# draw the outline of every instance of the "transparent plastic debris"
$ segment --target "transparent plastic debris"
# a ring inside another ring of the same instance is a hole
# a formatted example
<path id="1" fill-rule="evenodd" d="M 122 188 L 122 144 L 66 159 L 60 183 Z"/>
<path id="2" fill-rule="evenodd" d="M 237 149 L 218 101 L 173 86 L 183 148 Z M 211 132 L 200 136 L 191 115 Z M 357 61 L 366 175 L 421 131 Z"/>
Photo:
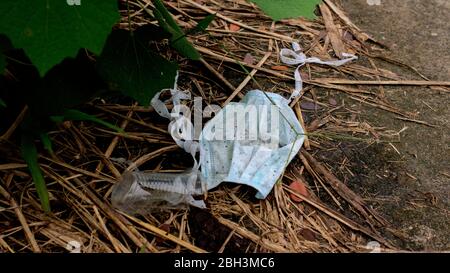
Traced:
<path id="1" fill-rule="evenodd" d="M 206 207 L 203 201 L 194 199 L 194 196 L 201 195 L 205 192 L 205 185 L 198 169 L 190 171 L 181 173 L 148 173 L 137 171 L 125 173 L 120 181 L 113 188 L 111 200 L 114 207 L 130 214 L 146 214 L 158 209 L 175 209 L 186 208 L 190 205 L 202 208 Z"/>
<path id="2" fill-rule="evenodd" d="M 205 126 L 200 137 L 200 159 L 201 171 L 206 181 L 207 189 L 212 189 L 224 181 L 244 184 L 255 188 L 258 192 L 256 197 L 262 199 L 266 198 L 276 182 L 280 177 L 289 163 L 298 152 L 304 141 L 304 135 L 303 130 L 295 114 L 289 106 L 289 101 L 278 94 L 256 90 L 248 92 L 240 103 L 230 103 L 218 113 Z M 240 111 L 243 116 L 232 121 L 233 126 L 227 126 L 235 112 L 237 115 Z M 250 114 L 242 113 L 245 109 L 258 112 L 251 120 Z M 235 135 L 230 139 L 225 136 L 230 132 Z M 251 132 L 256 126 L 257 132 L 250 137 Z M 243 137 L 236 136 L 242 130 Z M 238 126 L 243 126 L 240 130 Z"/>

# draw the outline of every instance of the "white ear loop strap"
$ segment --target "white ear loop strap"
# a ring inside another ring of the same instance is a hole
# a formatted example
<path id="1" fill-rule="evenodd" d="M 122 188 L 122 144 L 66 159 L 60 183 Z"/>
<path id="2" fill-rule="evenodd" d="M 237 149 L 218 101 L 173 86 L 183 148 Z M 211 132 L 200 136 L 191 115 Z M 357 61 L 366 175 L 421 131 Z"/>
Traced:
<path id="1" fill-rule="evenodd" d="M 346 58 L 339 60 L 323 61 L 315 57 L 311 57 L 307 58 L 305 54 L 301 52 L 301 48 L 299 44 L 293 41 L 292 45 L 292 49 L 285 48 L 281 49 L 279 54 L 282 62 L 289 65 L 298 65 L 294 72 L 295 84 L 295 88 L 289 99 L 291 101 L 300 95 L 303 88 L 303 82 L 299 71 L 300 67 L 307 63 L 314 63 L 333 66 L 340 66 L 357 59 L 358 57 L 352 54 L 345 53 L 341 54 Z"/>
<path id="2" fill-rule="evenodd" d="M 165 102 L 161 101 L 160 98 L 161 93 L 168 89 L 166 89 L 159 92 L 152 98 L 151 103 L 152 106 L 159 115 L 168 119 L 171 121 L 168 126 L 168 130 L 174 140 L 179 147 L 183 148 L 186 152 L 190 153 L 194 161 L 194 165 L 193 169 L 199 169 L 199 164 L 196 159 L 196 154 L 199 150 L 199 143 L 190 139 L 185 139 L 183 133 L 189 132 L 193 132 L 193 126 L 190 120 L 186 117 L 180 114 L 179 109 L 177 106 L 181 105 L 181 100 L 191 99 L 191 93 L 178 90 L 177 84 L 178 76 L 178 70 L 175 79 L 174 87 L 171 89 L 169 89 L 172 96 Z M 174 107 L 172 113 L 169 112 L 165 103 L 171 100 Z"/>

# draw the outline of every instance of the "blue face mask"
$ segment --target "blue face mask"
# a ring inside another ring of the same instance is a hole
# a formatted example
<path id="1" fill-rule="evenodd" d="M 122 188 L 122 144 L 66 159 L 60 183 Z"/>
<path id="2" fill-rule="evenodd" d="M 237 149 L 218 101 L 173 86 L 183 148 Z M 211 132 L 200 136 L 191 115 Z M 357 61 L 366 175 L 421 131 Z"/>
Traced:
<path id="1" fill-rule="evenodd" d="M 229 104 L 218 113 L 205 126 L 200 137 L 200 163 L 202 175 L 208 190 L 214 188 L 222 182 L 233 182 L 247 185 L 255 188 L 258 192 L 256 197 L 262 199 L 268 195 L 277 181 L 281 176 L 286 167 L 302 146 L 304 139 L 304 134 L 301 126 L 294 113 L 287 103 L 290 102 L 277 94 L 254 90 L 247 93 L 241 102 Z"/>

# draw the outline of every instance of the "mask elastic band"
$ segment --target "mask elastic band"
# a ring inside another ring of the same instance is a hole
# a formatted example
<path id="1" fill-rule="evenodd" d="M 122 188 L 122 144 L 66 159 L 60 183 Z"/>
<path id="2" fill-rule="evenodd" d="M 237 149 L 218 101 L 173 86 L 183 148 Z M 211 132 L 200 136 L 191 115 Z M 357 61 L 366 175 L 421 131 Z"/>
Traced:
<path id="1" fill-rule="evenodd" d="M 187 118 L 179 113 L 170 113 L 165 103 L 172 101 L 175 110 L 177 106 L 181 105 L 181 100 L 191 99 L 191 94 L 188 90 L 184 92 L 179 90 L 177 86 L 178 76 L 178 70 L 175 79 L 174 87 L 170 89 L 171 97 L 167 101 L 163 102 L 160 98 L 161 93 L 167 90 L 167 89 L 161 91 L 156 94 L 151 101 L 151 105 L 159 115 L 168 119 L 171 121 L 168 126 L 168 130 L 177 145 L 183 149 L 192 156 L 194 161 L 194 165 L 193 169 L 199 169 L 199 164 L 196 158 L 196 155 L 199 150 L 199 146 L 198 142 L 188 139 L 183 138 L 184 134 L 182 133 L 192 132 L 193 128 L 192 122 Z M 188 137 L 192 137 L 192 135 Z"/>
<path id="2" fill-rule="evenodd" d="M 314 63 L 333 66 L 340 66 L 345 64 L 351 61 L 358 59 L 358 57 L 352 54 L 345 53 L 341 54 L 346 58 L 339 60 L 323 61 L 315 57 L 311 57 L 307 58 L 305 54 L 301 52 L 301 48 L 299 44 L 293 41 L 292 45 L 292 49 L 285 48 L 281 49 L 279 54 L 282 62 L 289 65 L 298 65 L 294 72 L 295 84 L 295 88 L 289 99 L 291 101 L 301 95 L 301 92 L 303 88 L 303 82 L 299 70 L 304 64 L 309 63 Z"/>

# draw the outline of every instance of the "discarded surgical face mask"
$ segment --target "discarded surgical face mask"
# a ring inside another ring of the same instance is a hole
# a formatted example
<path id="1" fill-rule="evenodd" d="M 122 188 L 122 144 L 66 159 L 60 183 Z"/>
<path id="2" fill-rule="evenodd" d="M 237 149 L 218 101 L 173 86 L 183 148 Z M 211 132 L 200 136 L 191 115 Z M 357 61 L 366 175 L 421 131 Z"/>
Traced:
<path id="1" fill-rule="evenodd" d="M 189 170 L 191 171 L 180 173 L 146 173 L 137 171 L 133 172 L 128 172 L 124 174 L 121 181 L 114 186 L 111 199 L 114 207 L 130 214 L 144 214 L 149 213 L 157 209 L 163 209 L 186 208 L 189 204 L 201 208 L 205 208 L 205 203 L 201 200 L 195 200 L 192 195 L 202 195 L 205 191 L 205 186 L 201 179 L 201 175 L 198 170 Z"/>
<path id="2" fill-rule="evenodd" d="M 288 105 L 289 101 L 278 94 L 254 90 L 247 93 L 240 103 L 230 103 L 218 113 L 205 126 L 200 137 L 200 160 L 201 170 L 208 190 L 217 186 L 224 181 L 244 184 L 255 188 L 258 192 L 256 197 L 262 199 L 268 195 L 286 167 L 302 146 L 304 139 L 304 134 L 301 126 L 293 111 Z"/>
<path id="3" fill-rule="evenodd" d="M 208 190 L 214 188 L 223 181 L 245 184 L 257 189 L 257 198 L 265 198 L 269 193 L 292 159 L 298 152 L 304 142 L 304 133 L 300 124 L 289 104 L 293 100 L 302 96 L 303 82 L 299 71 L 300 67 L 307 63 L 313 63 L 334 66 L 340 66 L 357 59 L 357 56 L 350 54 L 343 54 L 343 59 L 337 60 L 323 61 L 315 57 L 307 57 L 301 51 L 300 45 L 294 42 L 291 49 L 283 48 L 279 53 L 281 61 L 286 64 L 298 66 L 294 71 L 295 87 L 289 99 L 284 98 L 277 94 L 255 90 L 248 92 L 240 103 L 230 103 L 211 120 L 206 125 L 202 132 L 200 139 L 200 160 L 201 170 L 207 185 Z M 257 118 L 249 119 L 246 123 L 246 118 L 242 116 L 246 109 L 257 106 L 271 106 L 269 111 L 258 112 Z M 254 138 L 240 138 L 238 125 L 244 126 L 243 132 L 249 136 L 253 130 L 251 128 L 256 126 L 259 131 Z M 233 119 L 235 112 L 237 116 L 241 112 L 240 118 Z M 264 130 L 270 127 L 269 132 Z M 230 135 L 235 137 L 228 138 Z M 275 110 L 272 106 L 276 106 Z"/>

